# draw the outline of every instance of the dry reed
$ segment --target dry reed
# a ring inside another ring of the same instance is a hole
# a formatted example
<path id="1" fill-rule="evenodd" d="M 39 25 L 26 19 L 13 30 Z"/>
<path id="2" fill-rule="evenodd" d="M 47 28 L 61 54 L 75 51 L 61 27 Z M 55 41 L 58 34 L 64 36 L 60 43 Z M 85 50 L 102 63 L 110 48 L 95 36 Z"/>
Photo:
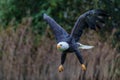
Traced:
<path id="1" fill-rule="evenodd" d="M 56 50 L 56 45 L 55 41 L 50 39 L 46 37 L 45 35 L 43 39 L 39 40 L 40 41 L 37 45 L 36 47 L 34 44 L 34 40 L 35 36 L 32 32 L 30 27 L 31 25 L 31 20 L 30 18 L 28 19 L 24 19 L 22 23 L 17 26 L 19 27 L 15 30 L 10 26 L 6 29 L 0 31 L 0 80 L 119 80 L 120 78 L 120 67 L 119 69 L 120 63 L 120 57 L 119 53 L 116 52 L 116 48 L 112 48 L 108 40 L 111 38 L 109 38 L 104 42 L 100 41 L 100 40 L 96 33 L 90 31 L 82 36 L 81 38 L 81 42 L 85 44 L 90 44 L 95 46 L 95 48 L 90 50 L 81 50 L 81 54 L 83 55 L 85 62 L 87 66 L 87 71 L 85 72 L 81 70 L 81 68 L 80 64 L 78 60 L 74 54 L 68 54 L 67 57 L 66 61 L 64 65 L 65 70 L 61 73 L 58 72 L 57 69 L 60 64 L 60 58 L 61 54 L 60 52 Z"/>

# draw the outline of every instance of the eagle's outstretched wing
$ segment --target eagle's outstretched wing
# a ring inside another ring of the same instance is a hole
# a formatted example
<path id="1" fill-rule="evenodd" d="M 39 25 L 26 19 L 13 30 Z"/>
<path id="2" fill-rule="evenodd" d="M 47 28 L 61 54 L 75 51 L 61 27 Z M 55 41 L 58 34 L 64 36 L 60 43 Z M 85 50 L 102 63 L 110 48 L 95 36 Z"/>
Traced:
<path id="1" fill-rule="evenodd" d="M 92 29 L 96 30 L 96 28 L 100 28 L 99 29 L 103 26 L 105 22 L 105 18 L 108 17 L 108 16 L 105 11 L 98 9 L 100 10 L 92 10 L 88 11 L 80 16 L 79 17 L 76 22 L 72 30 L 71 35 L 71 36 L 75 38 L 75 41 L 78 42 L 80 37 L 82 34 L 84 28 L 87 27 L 91 28 Z"/>
<path id="2" fill-rule="evenodd" d="M 57 22 L 49 16 L 45 14 L 43 14 L 43 19 L 49 24 L 51 29 L 52 29 L 53 32 L 57 41 L 58 42 L 63 41 L 70 35 L 58 24 L 57 23 Z"/>

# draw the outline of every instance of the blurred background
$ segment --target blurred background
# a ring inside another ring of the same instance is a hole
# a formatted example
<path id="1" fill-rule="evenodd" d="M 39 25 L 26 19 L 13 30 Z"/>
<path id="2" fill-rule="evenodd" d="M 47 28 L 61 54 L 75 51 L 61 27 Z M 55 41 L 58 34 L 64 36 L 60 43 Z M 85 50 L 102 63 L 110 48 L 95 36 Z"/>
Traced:
<path id="1" fill-rule="evenodd" d="M 0 0 L 0 80 L 120 80 L 120 0 Z M 106 11 L 110 16 L 106 22 L 106 26 L 104 27 L 98 32 L 88 29 L 85 30 L 82 36 L 80 41 L 81 43 L 95 46 L 93 49 L 89 50 L 81 50 L 81 52 L 84 58 L 86 66 L 87 66 L 87 71 L 82 71 L 81 68 L 80 64 L 78 60 L 74 54 L 69 54 L 64 65 L 65 70 L 61 73 L 58 72 L 58 67 L 60 64 L 60 58 L 61 54 L 60 52 L 56 50 L 56 42 L 54 38 L 54 36 L 49 28 L 49 25 L 43 20 L 42 15 L 44 12 L 56 20 L 68 33 L 70 33 L 72 28 L 73 28 L 75 22 L 80 15 L 87 11 L 92 9 L 102 9 Z"/>

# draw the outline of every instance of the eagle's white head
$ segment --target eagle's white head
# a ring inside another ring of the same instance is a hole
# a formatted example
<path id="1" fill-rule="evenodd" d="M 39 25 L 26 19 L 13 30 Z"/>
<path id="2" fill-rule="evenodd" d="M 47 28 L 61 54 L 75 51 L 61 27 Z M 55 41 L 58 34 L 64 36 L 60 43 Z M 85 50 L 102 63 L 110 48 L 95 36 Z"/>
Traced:
<path id="1" fill-rule="evenodd" d="M 69 48 L 69 44 L 66 42 L 59 42 L 57 45 L 57 49 L 60 51 L 64 51 L 68 49 Z"/>

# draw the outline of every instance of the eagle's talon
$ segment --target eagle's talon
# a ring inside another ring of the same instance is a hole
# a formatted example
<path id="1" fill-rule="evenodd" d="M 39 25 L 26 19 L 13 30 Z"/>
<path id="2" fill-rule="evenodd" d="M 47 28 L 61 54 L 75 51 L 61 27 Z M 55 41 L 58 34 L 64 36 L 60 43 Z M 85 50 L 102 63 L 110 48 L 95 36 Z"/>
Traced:
<path id="1" fill-rule="evenodd" d="M 83 71 L 86 71 L 86 67 L 83 63 L 81 66 Z"/>
<path id="2" fill-rule="evenodd" d="M 64 69 L 63 65 L 60 65 L 58 69 L 59 72 L 62 72 Z"/>

